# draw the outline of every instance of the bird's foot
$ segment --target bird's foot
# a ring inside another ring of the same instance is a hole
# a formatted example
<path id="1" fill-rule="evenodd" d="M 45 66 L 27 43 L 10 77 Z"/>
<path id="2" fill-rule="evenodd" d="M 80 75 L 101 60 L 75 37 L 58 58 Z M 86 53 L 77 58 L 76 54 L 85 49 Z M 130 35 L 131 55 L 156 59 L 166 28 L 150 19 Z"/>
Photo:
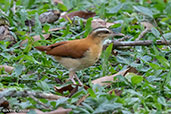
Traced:
<path id="1" fill-rule="evenodd" d="M 79 79 L 75 73 L 74 76 L 78 81 L 81 86 L 83 86 L 83 84 Z"/>
<path id="2" fill-rule="evenodd" d="M 73 79 L 76 78 L 81 86 L 83 86 L 83 84 L 79 79 L 75 73 L 76 72 L 70 72 L 69 75 L 69 79 L 74 83 L 72 84 L 76 84 L 75 80 Z"/>
<path id="3" fill-rule="evenodd" d="M 72 84 L 76 84 L 75 80 L 73 79 L 75 78 L 68 78 L 74 83 Z"/>

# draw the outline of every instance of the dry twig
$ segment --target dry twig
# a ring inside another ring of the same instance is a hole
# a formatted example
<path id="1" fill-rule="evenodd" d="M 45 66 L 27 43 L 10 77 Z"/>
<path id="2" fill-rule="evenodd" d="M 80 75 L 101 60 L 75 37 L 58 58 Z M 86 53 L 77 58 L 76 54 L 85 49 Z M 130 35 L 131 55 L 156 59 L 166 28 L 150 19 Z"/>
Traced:
<path id="1" fill-rule="evenodd" d="M 14 71 L 14 67 L 9 66 L 5 65 L 0 65 L 0 69 L 3 68 L 5 68 L 3 69 L 7 72 L 12 72 L 13 69 Z"/>
<path id="2" fill-rule="evenodd" d="M 7 89 L 0 92 L 0 99 L 4 97 L 12 96 L 13 97 L 19 97 L 19 96 L 24 97 L 31 96 L 29 95 L 39 98 L 43 98 L 51 100 L 56 100 L 64 97 L 62 96 L 60 96 L 48 93 L 36 92 L 24 90 L 25 91 L 18 91 L 14 89 Z"/>
<path id="3" fill-rule="evenodd" d="M 154 18 L 154 22 L 157 27 L 157 29 L 160 33 L 161 36 L 165 42 L 169 47 L 171 50 L 171 46 L 170 46 L 168 41 L 167 41 L 163 35 L 163 33 L 161 29 L 159 27 L 155 19 Z"/>
<path id="4" fill-rule="evenodd" d="M 49 107 L 51 106 L 48 106 L 45 104 L 41 102 L 35 97 L 33 95 L 29 95 L 30 99 L 31 98 L 39 104 L 45 109 L 50 109 L 53 110 Z"/>
<path id="5" fill-rule="evenodd" d="M 147 22 L 141 22 L 141 24 L 145 26 L 145 30 L 141 32 L 141 33 L 135 41 L 137 41 L 144 37 L 144 35 L 148 32 L 154 27 L 151 23 Z"/>
<path id="6" fill-rule="evenodd" d="M 151 40 L 137 41 L 125 41 L 121 42 L 113 40 L 114 41 L 110 42 L 114 45 L 113 46 L 114 49 L 120 47 L 118 46 L 123 46 L 121 47 L 126 46 L 148 46 L 153 44 L 160 45 L 171 45 L 171 40 L 167 40 L 167 42 L 166 42 L 163 40 L 158 40 L 155 42 L 154 42 Z M 109 47 L 107 46 L 111 43 L 108 44 L 104 45 L 104 49 L 107 47 Z"/>

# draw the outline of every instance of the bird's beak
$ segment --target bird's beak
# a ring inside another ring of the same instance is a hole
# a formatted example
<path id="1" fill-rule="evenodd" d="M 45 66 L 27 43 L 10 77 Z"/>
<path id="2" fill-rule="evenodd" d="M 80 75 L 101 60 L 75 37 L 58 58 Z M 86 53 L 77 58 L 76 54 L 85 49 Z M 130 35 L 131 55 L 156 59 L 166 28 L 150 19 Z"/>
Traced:
<path id="1" fill-rule="evenodd" d="M 121 36 L 126 36 L 124 34 L 120 33 L 116 33 L 113 32 L 112 36 L 111 34 L 112 37 Z"/>

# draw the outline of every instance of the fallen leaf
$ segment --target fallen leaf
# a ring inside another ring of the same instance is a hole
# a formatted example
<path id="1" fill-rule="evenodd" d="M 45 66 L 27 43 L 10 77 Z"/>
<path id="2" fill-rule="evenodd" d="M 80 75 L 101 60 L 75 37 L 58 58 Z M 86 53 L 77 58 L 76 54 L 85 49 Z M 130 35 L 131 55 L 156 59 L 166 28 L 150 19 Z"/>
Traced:
<path id="1" fill-rule="evenodd" d="M 166 3 L 169 1 L 167 0 L 162 0 Z"/>
<path id="2" fill-rule="evenodd" d="M 45 114 L 67 114 L 71 111 L 73 110 L 71 109 L 64 109 L 63 107 L 59 107 L 59 108 L 53 111 L 49 112 L 45 112 Z"/>
<path id="3" fill-rule="evenodd" d="M 143 38 L 146 34 L 147 33 L 152 30 L 152 28 L 154 28 L 154 26 L 150 23 L 149 22 L 141 22 L 142 25 L 146 28 L 139 35 L 136 39 L 135 41 L 138 41 Z M 153 34 L 153 31 L 152 31 Z M 154 29 L 155 30 L 155 29 Z M 160 34 L 160 33 L 159 34 Z"/>
<path id="4" fill-rule="evenodd" d="M 107 22 L 99 18 L 95 19 L 93 19 L 91 23 L 91 26 L 94 30 L 94 28 L 103 27 L 109 28 L 111 26 L 115 24 L 116 23 L 113 23 Z"/>
<path id="5" fill-rule="evenodd" d="M 0 69 L 3 68 L 4 68 L 5 71 L 9 73 L 13 70 L 14 70 L 14 67 L 9 66 L 5 65 L 0 65 Z"/>
<path id="6" fill-rule="evenodd" d="M 10 113 L 5 113 L 8 114 L 28 114 L 26 113 L 20 113 L 16 112 L 12 112 Z M 41 114 L 45 114 L 43 113 L 41 113 Z M 40 114 L 40 113 L 39 113 L 39 114 Z"/>
<path id="7" fill-rule="evenodd" d="M 53 0 L 54 4 L 56 4 L 57 6 L 58 3 L 63 4 L 63 1 L 61 0 Z"/>
<path id="8" fill-rule="evenodd" d="M 41 40 L 41 39 L 40 35 L 35 35 L 37 36 L 33 36 L 34 41 L 36 41 Z M 21 48 L 26 42 L 27 44 L 28 40 L 28 39 L 24 40 L 20 43 Z M 44 39 L 48 39 L 50 36 L 50 34 L 45 34 L 41 36 L 45 37 L 44 38 Z"/>
<path id="9" fill-rule="evenodd" d="M 56 10 L 52 10 L 52 11 L 45 12 L 40 15 L 39 18 L 40 22 L 43 23 L 47 23 L 45 22 L 49 23 L 52 23 L 58 20 L 60 16 L 60 12 Z"/>
<path id="10" fill-rule="evenodd" d="M 78 91 L 78 86 L 80 85 L 76 85 L 76 87 L 72 90 L 68 96 L 69 98 L 73 95 Z"/>
<path id="11" fill-rule="evenodd" d="M 7 26 L 9 26 L 10 25 L 8 20 L 5 18 L 0 17 L 0 25 Z M 0 12 L 1 13 L 5 15 L 5 11 L 4 13 L 1 9 Z"/>
<path id="12" fill-rule="evenodd" d="M 10 103 L 6 100 L 2 98 L 0 101 L 0 107 L 7 108 L 8 108 L 9 104 Z"/>
<path id="13" fill-rule="evenodd" d="M 81 11 L 74 11 L 76 12 L 72 12 L 67 14 L 62 15 L 61 17 L 66 19 L 67 21 L 69 17 L 70 20 L 71 19 L 76 16 L 80 17 L 81 18 L 88 19 L 88 18 L 96 16 L 96 13 L 94 12 L 87 11 L 89 12 Z"/>
<path id="14" fill-rule="evenodd" d="M 54 87 L 55 91 L 61 93 L 62 95 L 64 91 L 68 91 L 71 92 L 74 88 L 71 84 L 63 87 L 55 87 L 57 86 Z"/>
<path id="15" fill-rule="evenodd" d="M 61 27 L 59 28 L 53 28 L 48 30 L 48 32 L 52 32 L 64 29 L 66 27 Z M 33 37 L 34 41 L 36 41 L 41 40 L 41 39 L 40 35 L 36 35 L 34 36 Z M 48 39 L 51 35 L 52 34 L 45 34 L 41 36 L 45 37 L 44 38 L 44 39 Z M 26 42 L 27 44 L 28 40 L 28 39 L 24 40 L 20 43 L 21 48 Z M 44 33 L 46 31 L 41 31 Z"/>
<path id="16" fill-rule="evenodd" d="M 71 111 L 73 110 L 71 109 L 64 109 L 63 107 L 59 107 L 59 108 L 53 111 L 47 112 L 43 112 L 37 109 L 33 109 L 36 113 L 37 114 L 67 114 Z M 8 114 L 26 114 L 30 111 L 28 110 L 23 110 L 23 111 L 21 110 L 22 113 L 20 113 L 20 109 L 19 112 L 19 113 L 14 112 L 10 113 L 6 113 Z M 24 111 L 24 113 L 22 112 Z"/>
<path id="17" fill-rule="evenodd" d="M 150 30 L 154 27 L 151 23 L 147 22 L 141 22 L 142 25 L 146 27 L 146 29 Z"/>
<path id="18" fill-rule="evenodd" d="M 61 98 L 63 98 L 63 96 L 59 96 L 54 94 L 48 93 L 44 94 L 40 94 L 38 95 L 37 93 L 37 97 L 42 98 L 44 98 L 50 100 L 57 100 Z"/>
<path id="19" fill-rule="evenodd" d="M 52 11 L 48 11 L 43 13 L 39 15 L 39 21 L 42 23 L 40 24 L 47 23 L 52 23 L 58 20 L 60 16 L 60 12 L 57 10 L 50 10 Z M 35 19 L 34 16 L 31 20 L 27 20 L 25 21 L 25 25 L 30 26 L 34 26 L 35 24 Z"/>
<path id="20" fill-rule="evenodd" d="M 59 107 L 59 108 L 53 111 L 47 112 L 43 112 L 37 109 L 35 109 L 35 112 L 38 114 L 69 114 L 67 113 L 73 110 L 71 109 L 64 109 L 63 107 Z"/>
<path id="21" fill-rule="evenodd" d="M 133 67 L 128 67 L 127 71 L 122 75 L 125 76 L 126 74 L 131 72 L 132 73 L 138 73 L 138 71 Z"/>
<path id="22" fill-rule="evenodd" d="M 63 87 L 55 87 L 57 86 L 54 87 L 55 91 L 61 93 L 62 95 L 64 91 L 68 91 L 71 93 L 67 96 L 70 97 L 75 94 L 78 90 L 79 85 L 81 88 L 82 86 L 81 85 L 71 84 Z M 89 87 L 88 86 L 84 86 L 84 88 L 86 91 Z M 74 86 L 76 87 L 73 87 Z"/>
<path id="23" fill-rule="evenodd" d="M 147 4 L 148 2 L 149 4 L 152 3 L 151 0 L 147 0 Z"/>
<path id="24" fill-rule="evenodd" d="M 2 25 L 4 26 L 0 26 L 0 41 L 3 40 L 5 40 L 10 42 L 10 46 L 11 46 L 16 43 L 16 40 L 15 39 L 8 28 L 10 28 L 6 25 Z"/>
<path id="25" fill-rule="evenodd" d="M 137 70 L 135 68 L 131 67 L 129 68 L 128 68 L 125 70 L 119 72 L 113 75 L 109 76 L 105 76 L 92 81 L 93 84 L 98 84 L 102 86 L 107 85 L 111 85 L 111 83 L 107 83 L 107 81 L 111 81 L 110 82 L 114 80 L 112 79 L 116 76 L 121 75 L 125 76 L 128 72 L 132 72 L 137 73 Z"/>
<path id="26" fill-rule="evenodd" d="M 120 96 L 122 94 L 122 90 L 113 89 L 111 90 L 107 93 L 112 94 L 114 92 L 116 96 Z"/>
<path id="27" fill-rule="evenodd" d="M 48 32 L 52 32 L 61 30 L 65 28 L 66 27 L 61 27 L 57 28 L 53 28 L 48 30 Z M 44 33 L 46 31 L 41 31 Z"/>

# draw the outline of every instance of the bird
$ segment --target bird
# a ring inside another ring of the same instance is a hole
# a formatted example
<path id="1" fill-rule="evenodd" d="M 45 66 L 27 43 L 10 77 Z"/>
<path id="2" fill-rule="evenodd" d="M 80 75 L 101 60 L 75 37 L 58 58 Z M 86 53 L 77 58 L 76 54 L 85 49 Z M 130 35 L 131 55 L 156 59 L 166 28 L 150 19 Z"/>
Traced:
<path id="1" fill-rule="evenodd" d="M 76 74 L 76 71 L 78 71 L 89 67 L 95 64 L 99 58 L 102 52 L 103 42 L 108 38 L 114 36 L 114 32 L 107 28 L 103 27 L 99 27 L 94 29 L 88 34 L 89 35 L 85 38 L 72 40 L 66 41 L 57 42 L 57 43 L 47 46 L 36 46 L 35 48 L 40 51 L 44 52 L 48 55 L 49 55 L 53 56 L 56 60 L 58 62 L 64 66 L 65 68 L 69 70 L 69 78 L 72 82 L 72 83 L 76 84 L 76 81 L 73 79 L 76 78 L 79 84 L 82 85 L 84 84 L 79 80 L 79 79 Z"/>

